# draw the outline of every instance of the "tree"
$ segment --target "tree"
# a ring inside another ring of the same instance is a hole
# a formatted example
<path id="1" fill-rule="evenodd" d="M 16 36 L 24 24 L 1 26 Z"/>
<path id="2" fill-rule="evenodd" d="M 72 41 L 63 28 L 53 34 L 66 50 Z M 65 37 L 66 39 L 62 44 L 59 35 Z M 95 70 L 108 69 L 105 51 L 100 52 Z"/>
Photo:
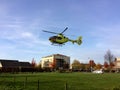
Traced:
<path id="1" fill-rule="evenodd" d="M 86 68 L 85 67 L 86 64 L 82 63 L 80 63 L 80 67 L 81 71 L 85 71 Z"/>
<path id="2" fill-rule="evenodd" d="M 33 57 L 31 64 L 32 64 L 32 67 L 35 67 L 36 66 L 36 62 Z"/>
<path id="3" fill-rule="evenodd" d="M 80 62 L 78 60 L 74 60 L 72 64 L 72 69 L 76 70 L 80 70 Z"/>
<path id="4" fill-rule="evenodd" d="M 94 61 L 95 60 L 90 60 L 89 63 L 90 67 L 94 67 L 96 65 Z"/>
<path id="5" fill-rule="evenodd" d="M 94 60 L 90 60 L 89 63 L 90 70 L 92 71 L 96 64 L 95 64 Z"/>
<path id="6" fill-rule="evenodd" d="M 104 64 L 104 68 L 107 69 L 109 65 L 108 66 L 108 62 L 105 61 Z"/>
<path id="7" fill-rule="evenodd" d="M 90 71 L 91 68 L 89 64 L 86 64 L 85 66 L 85 70 L 88 71 Z"/>
<path id="8" fill-rule="evenodd" d="M 110 50 L 108 50 L 105 55 L 104 57 L 105 61 L 109 63 L 110 66 L 110 63 L 114 61 L 115 59 L 114 55 L 112 54 Z"/>
<path id="9" fill-rule="evenodd" d="M 96 64 L 95 68 L 96 66 L 96 69 L 100 70 L 102 67 L 103 66 L 99 63 L 97 64 Z"/>
<path id="10" fill-rule="evenodd" d="M 111 68 L 115 66 L 114 63 L 115 62 L 111 62 L 109 66 L 111 67 Z"/>
<path id="11" fill-rule="evenodd" d="M 109 69 L 111 70 L 114 65 L 113 63 L 115 59 L 114 55 L 112 54 L 110 50 L 108 50 L 105 55 L 104 58 L 106 63 L 107 61 L 108 63 Z"/>

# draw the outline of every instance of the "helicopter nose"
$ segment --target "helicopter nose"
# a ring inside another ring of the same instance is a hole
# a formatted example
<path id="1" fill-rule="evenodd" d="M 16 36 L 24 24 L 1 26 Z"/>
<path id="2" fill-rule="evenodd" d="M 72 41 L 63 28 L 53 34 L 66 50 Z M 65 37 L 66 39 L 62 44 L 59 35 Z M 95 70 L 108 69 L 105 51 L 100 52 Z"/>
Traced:
<path id="1" fill-rule="evenodd" d="M 50 41 L 54 41 L 54 40 L 51 36 L 49 39 Z"/>
<path id="2" fill-rule="evenodd" d="M 54 37 L 50 37 L 49 40 L 49 41 L 54 42 L 55 40 L 55 38 Z"/>
<path id="3" fill-rule="evenodd" d="M 48 39 L 51 40 L 51 38 Z"/>
<path id="4" fill-rule="evenodd" d="M 50 37 L 49 40 L 52 40 L 52 37 Z"/>

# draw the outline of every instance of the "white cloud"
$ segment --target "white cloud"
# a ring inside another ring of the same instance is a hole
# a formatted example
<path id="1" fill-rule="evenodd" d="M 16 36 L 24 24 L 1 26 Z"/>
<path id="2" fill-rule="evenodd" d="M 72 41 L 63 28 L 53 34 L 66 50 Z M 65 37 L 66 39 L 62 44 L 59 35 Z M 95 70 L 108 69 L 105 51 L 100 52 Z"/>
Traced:
<path id="1" fill-rule="evenodd" d="M 21 32 L 21 37 L 26 38 L 33 38 L 34 37 L 32 33 L 28 32 L 23 32 L 22 34 Z"/>

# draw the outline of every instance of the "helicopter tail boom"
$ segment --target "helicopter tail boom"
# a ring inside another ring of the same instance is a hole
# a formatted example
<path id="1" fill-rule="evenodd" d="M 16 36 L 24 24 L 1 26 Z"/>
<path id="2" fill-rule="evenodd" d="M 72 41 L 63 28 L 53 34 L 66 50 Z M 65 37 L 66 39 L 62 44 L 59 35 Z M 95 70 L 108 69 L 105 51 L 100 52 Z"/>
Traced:
<path id="1" fill-rule="evenodd" d="M 82 36 L 79 36 L 77 40 L 70 40 L 70 39 L 68 40 L 74 44 L 75 43 L 77 43 L 79 45 L 81 45 L 82 41 Z"/>

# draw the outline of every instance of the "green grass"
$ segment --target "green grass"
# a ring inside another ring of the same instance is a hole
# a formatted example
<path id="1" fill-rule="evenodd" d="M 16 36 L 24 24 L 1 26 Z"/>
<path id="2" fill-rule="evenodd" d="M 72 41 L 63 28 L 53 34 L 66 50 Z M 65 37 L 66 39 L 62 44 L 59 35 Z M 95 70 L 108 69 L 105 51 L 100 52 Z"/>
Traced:
<path id="1" fill-rule="evenodd" d="M 65 90 L 65 85 L 67 82 L 67 90 L 120 90 L 120 74 L 112 73 L 99 74 L 87 73 L 83 73 L 77 72 L 79 73 L 37 73 L 17 74 L 0 74 L 0 90 L 38 90 L 38 80 L 39 82 L 39 90 Z"/>

